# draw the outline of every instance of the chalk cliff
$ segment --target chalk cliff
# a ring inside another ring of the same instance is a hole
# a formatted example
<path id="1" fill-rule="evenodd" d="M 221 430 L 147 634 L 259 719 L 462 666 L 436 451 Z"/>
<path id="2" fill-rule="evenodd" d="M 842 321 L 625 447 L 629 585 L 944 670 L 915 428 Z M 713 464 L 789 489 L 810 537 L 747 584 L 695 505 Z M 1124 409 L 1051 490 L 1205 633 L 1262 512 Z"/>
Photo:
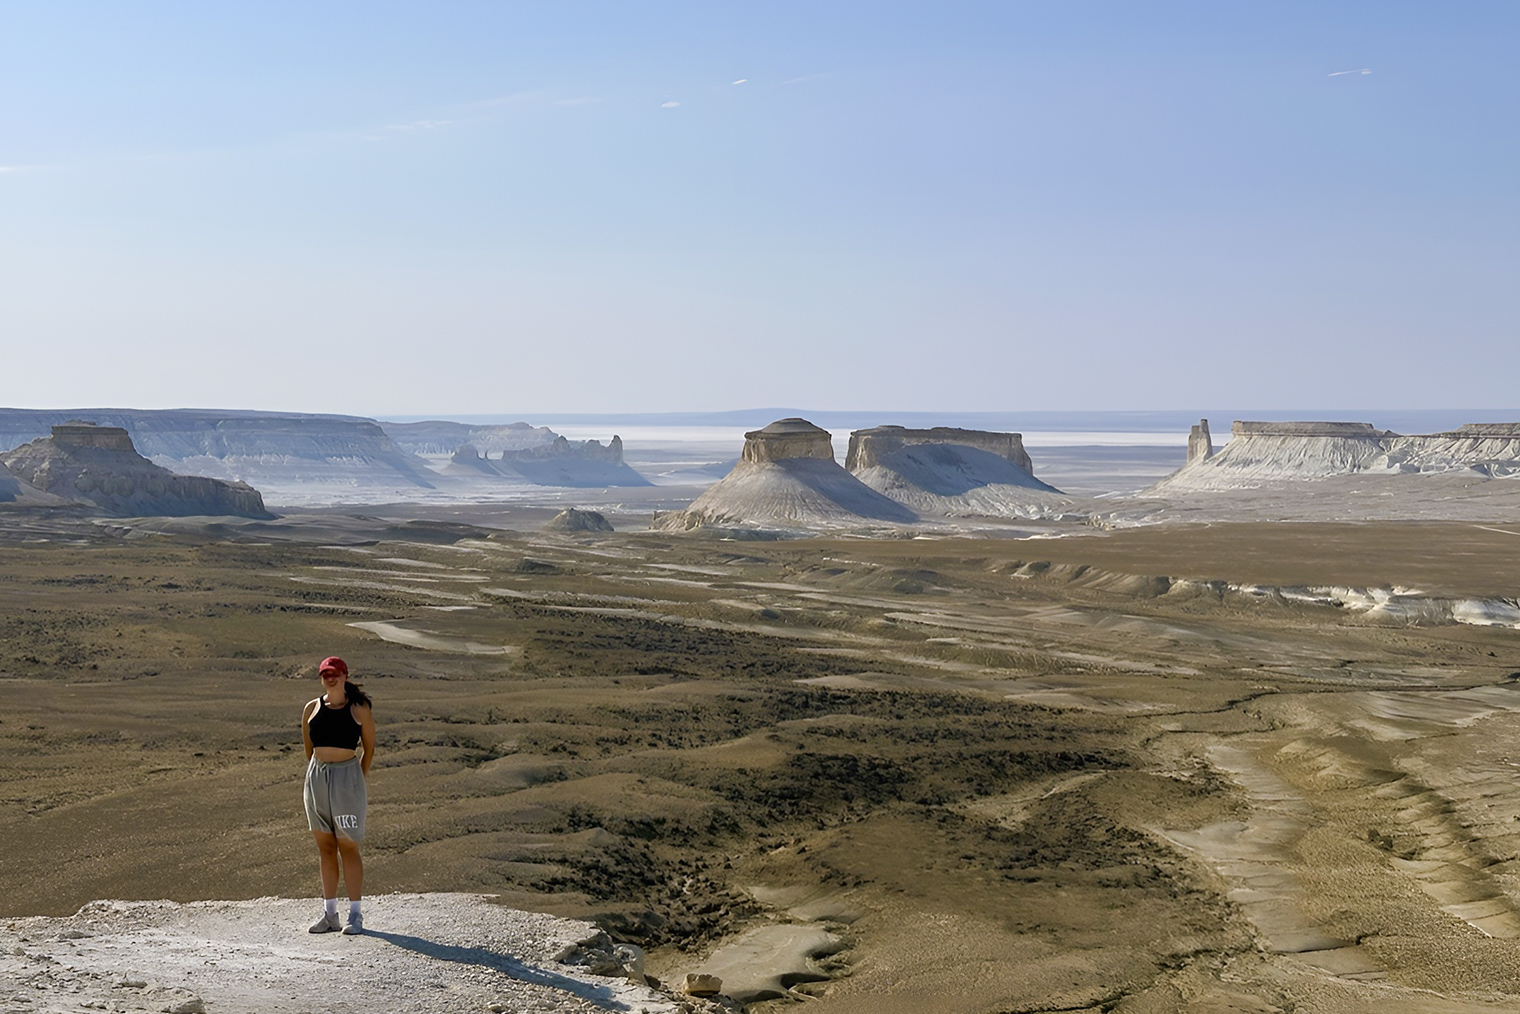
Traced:
<path id="1" fill-rule="evenodd" d="M 265 519 L 273 517 L 265 508 L 260 493 L 247 484 L 197 476 L 179 475 L 157 465 L 137 453 L 127 432 L 119 427 L 98 426 L 81 420 L 51 426 L 49 437 L 37 439 L 0 455 L 0 461 L 12 475 L 39 491 L 74 502 L 87 502 L 109 515 L 126 516 L 230 515 Z"/>
<path id="2" fill-rule="evenodd" d="M 436 469 L 444 476 L 467 479 L 493 478 L 497 480 L 527 484 L 578 488 L 647 486 L 650 482 L 624 462 L 622 440 L 615 434 L 605 446 L 596 440 L 574 441 L 542 429 L 551 439 L 497 452 L 470 442 L 453 449 L 449 462 Z M 439 422 L 428 426 L 442 427 Z"/>
<path id="3" fill-rule="evenodd" d="M 448 497 L 479 495 L 473 485 L 484 479 L 498 484 L 585 487 L 648 485 L 647 481 L 624 463 L 619 438 L 604 446 L 596 441 L 566 441 L 545 428 L 519 424 L 483 427 L 447 422 L 392 424 L 351 416 L 206 410 L 77 409 L 54 411 L 0 409 L 0 451 L 50 435 L 50 427 L 79 417 L 124 430 L 141 453 L 169 471 L 253 483 L 274 503 L 300 505 L 342 502 L 390 502 L 434 495 Z M 468 445 L 477 451 L 477 462 L 439 460 L 436 468 L 409 448 L 451 455 Z M 398 432 L 407 444 L 400 447 L 387 432 Z"/>
<path id="4" fill-rule="evenodd" d="M 643 486 L 650 483 L 625 463 L 621 438 L 614 435 L 606 446 L 595 440 L 571 441 L 545 427 L 535 427 L 523 421 L 505 425 L 478 425 L 444 421 L 431 421 L 415 423 L 382 423 L 383 430 L 404 450 L 423 455 L 453 455 L 443 472 L 450 475 L 483 474 L 522 480 L 533 484 L 574 487 Z"/>
<path id="5" fill-rule="evenodd" d="M 1454 431 L 1420 435 L 1405 435 L 1378 429 L 1367 423 L 1337 422 L 1275 422 L 1235 421 L 1232 426 L 1232 440 L 1212 456 L 1198 457 L 1190 437 L 1189 458 L 1183 468 L 1150 487 L 1146 492 L 1162 495 L 1200 491 L 1244 489 L 1351 474 L 1398 475 L 1465 471 L 1492 478 L 1520 474 L 1520 424 L 1467 424 Z"/>
<path id="6" fill-rule="evenodd" d="M 678 530 L 710 526 L 838 527 L 868 522 L 910 523 L 918 519 L 912 510 L 863 484 L 835 461 L 829 432 L 801 419 L 788 418 L 747 433 L 741 458 L 730 473 L 700 496 L 686 510 L 659 516 L 656 527 Z"/>
<path id="7" fill-rule="evenodd" d="M 473 446 L 479 454 L 499 456 L 503 451 L 518 451 L 550 443 L 558 436 L 547 427 L 536 427 L 523 421 L 502 425 L 480 425 L 441 420 L 408 423 L 380 422 L 380 427 L 398 448 L 409 453 L 420 455 L 451 455 L 464 445 Z"/>
<path id="8" fill-rule="evenodd" d="M 652 484 L 624 462 L 622 438 L 614 434 L 605 447 L 597 440 L 571 441 L 558 435 L 549 443 L 518 450 L 502 452 L 499 469 L 508 469 L 536 484 L 580 488 L 611 486 L 646 486 Z"/>
<path id="9" fill-rule="evenodd" d="M 483 456 L 473 444 L 466 444 L 453 451 L 449 463 L 441 470 L 446 474 L 466 474 L 499 476 L 504 474 L 488 456 Z"/>
<path id="10" fill-rule="evenodd" d="M 950 428 L 909 429 L 898 426 L 884 426 L 852 432 L 845 467 L 864 484 L 923 515 L 1042 518 L 1065 513 L 1071 502 L 1060 491 L 1036 478 L 1020 434 Z"/>
<path id="11" fill-rule="evenodd" d="M 1401 471 L 1437 472 L 1467 469 L 1492 477 L 1502 477 L 1520 474 L 1520 423 L 1463 424 L 1458 430 L 1418 436 L 1397 437 L 1389 441 L 1387 456 L 1389 468 Z"/>
<path id="12" fill-rule="evenodd" d="M 0 451 L 50 435 L 50 427 L 78 418 L 125 430 L 139 453 L 171 471 L 253 483 L 279 504 L 337 499 L 353 491 L 382 490 L 399 499 L 410 491 L 433 488 L 433 474 L 422 460 L 397 448 L 375 421 L 351 416 L 186 409 L 174 410 L 93 409 L 45 410 L 0 409 Z"/>

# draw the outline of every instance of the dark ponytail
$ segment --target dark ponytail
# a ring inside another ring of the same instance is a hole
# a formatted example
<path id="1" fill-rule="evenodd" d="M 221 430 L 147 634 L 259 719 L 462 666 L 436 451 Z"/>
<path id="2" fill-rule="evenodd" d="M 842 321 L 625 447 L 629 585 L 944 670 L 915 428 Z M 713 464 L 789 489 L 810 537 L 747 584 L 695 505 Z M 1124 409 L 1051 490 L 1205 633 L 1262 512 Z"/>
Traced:
<path id="1" fill-rule="evenodd" d="M 359 685 L 345 679 L 345 695 L 350 705 L 356 704 L 372 708 L 372 700 L 362 689 Z"/>

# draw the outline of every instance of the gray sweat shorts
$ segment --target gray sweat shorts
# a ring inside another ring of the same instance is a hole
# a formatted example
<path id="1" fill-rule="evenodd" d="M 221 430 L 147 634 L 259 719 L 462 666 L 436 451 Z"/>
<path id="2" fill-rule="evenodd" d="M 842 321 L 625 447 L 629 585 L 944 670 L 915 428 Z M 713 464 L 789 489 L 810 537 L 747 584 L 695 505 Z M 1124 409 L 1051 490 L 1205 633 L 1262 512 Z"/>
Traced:
<path id="1" fill-rule="evenodd" d="M 367 805 L 367 786 L 358 757 L 335 763 L 322 762 L 313 757 L 307 769 L 303 795 L 309 830 L 335 834 L 341 838 L 358 842 L 363 840 Z"/>

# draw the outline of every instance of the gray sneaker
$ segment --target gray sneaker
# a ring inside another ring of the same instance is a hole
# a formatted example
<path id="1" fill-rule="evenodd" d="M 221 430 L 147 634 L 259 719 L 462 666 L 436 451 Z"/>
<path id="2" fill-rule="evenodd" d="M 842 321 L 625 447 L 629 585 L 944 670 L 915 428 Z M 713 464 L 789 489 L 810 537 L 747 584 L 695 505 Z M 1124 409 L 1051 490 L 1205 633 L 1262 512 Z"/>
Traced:
<path id="1" fill-rule="evenodd" d="M 334 913 L 326 913 L 309 928 L 309 933 L 317 934 L 341 931 L 341 927 L 338 915 Z"/>
<path id="2" fill-rule="evenodd" d="M 347 923 L 343 928 L 341 932 L 345 935 L 359 935 L 363 933 L 363 926 L 362 915 L 359 913 L 350 913 Z M 334 919 L 336 923 L 336 917 Z"/>

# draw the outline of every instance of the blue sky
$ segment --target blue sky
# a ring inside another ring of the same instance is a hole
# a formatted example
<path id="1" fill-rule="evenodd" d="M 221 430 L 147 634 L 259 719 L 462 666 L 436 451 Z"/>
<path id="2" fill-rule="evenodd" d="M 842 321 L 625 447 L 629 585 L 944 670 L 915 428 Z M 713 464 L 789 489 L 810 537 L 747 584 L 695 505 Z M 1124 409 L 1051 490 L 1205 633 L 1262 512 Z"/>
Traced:
<path id="1" fill-rule="evenodd" d="M 0 2 L 0 327 L 7 349 L 0 404 L 210 406 L 390 414 L 712 411 L 759 405 L 914 410 L 1166 409 L 1225 403 L 1271 407 L 1511 407 L 1519 312 L 1520 5 L 1508 3 L 1068 3 L 361 3 L 157 4 Z"/>

